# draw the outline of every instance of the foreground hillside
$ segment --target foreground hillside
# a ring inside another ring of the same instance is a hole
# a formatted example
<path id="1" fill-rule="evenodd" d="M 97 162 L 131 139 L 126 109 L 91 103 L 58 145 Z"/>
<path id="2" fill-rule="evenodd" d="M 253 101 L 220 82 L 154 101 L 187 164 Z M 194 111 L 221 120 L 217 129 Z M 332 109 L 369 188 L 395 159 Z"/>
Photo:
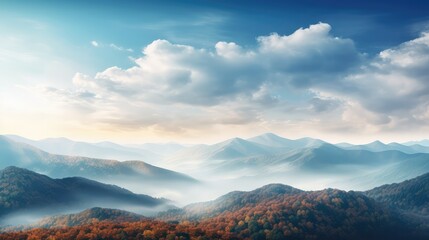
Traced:
<path id="1" fill-rule="evenodd" d="M 365 192 L 366 195 L 380 202 L 382 202 L 398 209 L 416 214 L 425 216 L 429 217 L 429 173 L 428 173 L 421 176 L 399 183 L 384 185 Z"/>
<path id="2" fill-rule="evenodd" d="M 45 229 L 41 228 L 19 232 L 11 232 L 0 235 L 0 239 L 48 239 L 53 237 L 57 239 L 428 239 L 429 233 L 426 229 L 418 229 L 403 221 L 392 211 L 373 200 L 357 192 L 348 192 L 331 189 L 320 191 L 305 192 L 285 185 L 277 184 L 273 184 L 248 192 L 232 192 L 213 201 L 205 203 L 192 204 L 180 210 L 170 211 L 162 213 L 158 219 L 133 222 L 118 222 L 102 221 L 73 227 Z"/>
<path id="3" fill-rule="evenodd" d="M 249 192 L 239 191 L 231 192 L 212 201 L 192 204 L 186 206 L 181 209 L 175 209 L 160 214 L 159 218 L 165 220 L 171 221 L 188 220 L 199 220 L 217 216 L 225 212 L 233 212 L 239 210 L 248 205 L 255 205 L 260 202 L 272 199 L 278 199 L 285 196 L 290 196 L 302 193 L 304 193 L 304 191 L 285 185 L 278 184 L 270 184 Z"/>
<path id="4" fill-rule="evenodd" d="M 74 214 L 60 215 L 51 217 L 47 217 L 34 224 L 27 227 L 32 228 L 51 228 L 79 226 L 94 223 L 103 221 L 124 222 L 134 222 L 148 219 L 141 215 L 126 211 L 116 209 L 112 209 L 95 207 L 95 208 L 88 209 L 78 213 Z"/>
<path id="5" fill-rule="evenodd" d="M 282 239 L 286 238 L 297 239 L 380 239 L 384 238 L 395 239 L 401 239 L 405 237 L 404 233 L 410 234 L 411 229 L 390 211 L 375 201 L 359 193 L 342 191 L 333 189 L 306 192 L 279 184 L 271 184 L 250 192 L 232 192 L 211 202 L 192 204 L 180 210 L 171 210 L 160 215 L 160 219 L 180 222 L 193 220 L 198 222 L 197 226 L 203 227 L 209 231 L 220 233 L 222 237 L 233 236 L 243 239 Z"/>

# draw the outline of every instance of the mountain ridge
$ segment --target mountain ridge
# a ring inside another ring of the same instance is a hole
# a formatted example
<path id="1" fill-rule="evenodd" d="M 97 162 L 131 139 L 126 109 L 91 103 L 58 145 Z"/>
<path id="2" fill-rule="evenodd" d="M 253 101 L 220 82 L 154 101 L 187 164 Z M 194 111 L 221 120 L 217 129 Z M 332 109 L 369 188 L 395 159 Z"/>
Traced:
<path id="1" fill-rule="evenodd" d="M 10 165 L 27 168 L 36 171 L 45 173 L 52 177 L 63 177 L 80 176 L 103 181 L 106 180 L 114 180 L 119 177 L 122 179 L 133 178 L 147 181 L 166 182 L 172 182 L 197 183 L 198 181 L 184 174 L 151 165 L 142 161 L 123 161 L 99 159 L 84 157 L 77 157 L 61 155 L 57 155 L 48 153 L 24 143 L 17 143 L 4 137 L 0 136 L 0 153 L 5 160 L 0 163 L 0 168 Z"/>
<path id="2" fill-rule="evenodd" d="M 24 225 L 6 228 L 5 230 L 8 231 L 26 230 L 36 228 L 60 228 L 77 226 L 99 222 L 103 221 L 118 222 L 133 222 L 150 219 L 142 215 L 122 210 L 117 209 L 94 207 L 82 211 L 77 213 L 68 214 L 46 217 L 35 223 L 28 225 Z"/>
<path id="3" fill-rule="evenodd" d="M 73 156 L 80 157 L 78 156 L 101 159 L 132 160 L 142 160 L 149 161 L 153 163 L 160 159 L 159 155 L 147 150 L 137 148 L 127 147 L 114 143 L 109 142 L 91 143 L 76 141 L 63 137 L 57 138 L 49 138 L 38 140 L 33 140 L 15 135 L 5 135 L 5 137 L 13 141 L 27 144 L 52 154 Z"/>
<path id="4" fill-rule="evenodd" d="M 95 205 L 102 206 L 120 206 L 127 208 L 134 206 L 137 208 L 153 208 L 165 206 L 170 203 L 166 199 L 154 198 L 150 196 L 141 194 L 135 194 L 128 190 L 114 185 L 106 184 L 80 177 L 72 177 L 60 179 L 54 179 L 47 176 L 25 169 L 11 166 L 0 171 L 0 215 L 8 215 L 23 211 L 50 212 L 54 213 L 72 209 L 87 208 Z"/>
<path id="5" fill-rule="evenodd" d="M 364 192 L 364 194 L 378 201 L 389 205 L 395 208 L 405 211 L 412 212 L 412 213 L 429 217 L 429 172 L 418 177 L 401 182 L 400 183 L 386 184 Z"/>
<path id="6" fill-rule="evenodd" d="M 80 227 L 55 228 L 47 230 L 41 229 L 35 229 L 22 232 L 2 233 L 6 239 L 20 239 L 24 236 L 50 236 L 54 234 L 67 239 L 77 238 L 78 233 L 81 237 L 88 236 L 108 236 L 113 239 L 134 238 L 140 233 L 149 238 L 167 238 L 167 232 L 169 237 L 221 239 L 354 239 L 392 239 L 396 240 L 405 239 L 427 239 L 429 235 L 429 227 L 424 219 L 415 218 L 411 221 L 394 211 L 384 204 L 366 196 L 361 192 L 327 189 L 315 191 L 304 191 L 287 185 L 274 183 L 249 191 L 234 191 L 208 202 L 190 204 L 180 209 L 175 209 L 160 213 L 155 219 L 131 220 L 127 222 L 116 221 L 115 216 L 121 216 L 125 214 L 120 211 L 111 218 L 107 215 L 104 221 L 97 217 L 103 216 L 104 209 L 96 210 L 94 219 L 91 208 L 80 213 L 50 218 L 44 222 L 49 223 L 44 227 L 51 227 L 72 225 L 75 220 Z M 421 180 L 427 184 L 428 174 L 421 176 Z M 131 213 L 131 218 L 136 217 Z"/>

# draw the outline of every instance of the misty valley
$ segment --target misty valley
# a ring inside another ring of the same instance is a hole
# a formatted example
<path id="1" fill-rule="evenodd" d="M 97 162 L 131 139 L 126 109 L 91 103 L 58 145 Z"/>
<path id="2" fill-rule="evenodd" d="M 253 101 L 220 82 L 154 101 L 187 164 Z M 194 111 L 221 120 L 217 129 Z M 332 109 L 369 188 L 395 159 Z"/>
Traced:
<path id="1" fill-rule="evenodd" d="M 209 145 L 183 145 L 176 143 L 158 144 L 122 145 L 111 142 L 91 143 L 74 141 L 64 138 L 54 138 L 35 141 L 14 135 L 0 135 L 0 239 L 47 239 L 53 236 L 58 239 L 295 239 L 429 239 L 429 145 L 426 141 L 385 144 L 378 141 L 362 145 L 356 145 L 345 143 L 333 144 L 318 139 L 304 138 L 293 140 L 269 133 L 246 139 L 235 138 Z"/>
<path id="2" fill-rule="evenodd" d="M 334 1 L 330 0 L 126 0 L 122 1 L 100 0 L 0 0 L 0 240 L 350 240 L 429 240 L 429 0 Z"/>

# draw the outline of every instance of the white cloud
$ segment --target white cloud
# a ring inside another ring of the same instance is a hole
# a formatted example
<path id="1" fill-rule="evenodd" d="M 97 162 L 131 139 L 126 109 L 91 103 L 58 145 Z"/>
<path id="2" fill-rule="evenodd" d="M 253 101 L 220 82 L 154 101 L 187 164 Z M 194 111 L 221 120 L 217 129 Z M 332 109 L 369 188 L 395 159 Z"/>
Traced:
<path id="1" fill-rule="evenodd" d="M 92 42 L 91 40 L 91 45 L 95 47 L 108 47 L 117 51 L 134 52 L 134 50 L 130 48 L 126 48 L 121 46 L 119 46 L 113 43 L 107 44 L 101 43 L 94 40 Z"/>
<path id="2" fill-rule="evenodd" d="M 133 128 L 150 128 L 162 131 L 184 132 L 189 131 L 203 131 L 220 126 L 237 125 L 254 127 L 263 126 L 273 131 L 279 128 L 309 129 L 327 131 L 361 131 L 374 132 L 392 129 L 405 122 L 419 128 L 428 118 L 429 89 L 428 85 L 429 67 L 429 34 L 424 34 L 418 38 L 382 52 L 372 60 L 357 51 L 352 40 L 335 37 L 330 34 L 331 26 L 325 23 L 320 23 L 284 36 L 275 33 L 257 38 L 257 46 L 249 50 L 233 42 L 218 42 L 213 50 L 196 48 L 192 46 L 174 44 L 165 40 L 156 40 L 144 48 L 143 55 L 135 60 L 135 66 L 125 69 L 111 67 L 92 76 L 77 73 L 73 79 L 74 89 L 69 89 L 65 95 L 73 99 L 73 104 L 91 105 L 93 121 Z M 110 47 L 120 50 L 127 50 L 111 43 Z"/>
<path id="3" fill-rule="evenodd" d="M 418 129 L 427 128 L 424 122 L 429 120 L 427 112 L 429 105 L 429 33 L 423 33 L 420 37 L 402 44 L 396 47 L 382 51 L 379 55 L 362 66 L 362 70 L 344 78 L 335 85 L 325 87 L 315 86 L 318 90 L 334 95 L 349 102 L 354 102 L 348 112 L 355 110 L 361 113 L 363 109 L 369 114 L 373 116 L 365 122 L 368 124 L 378 126 L 380 131 L 395 131 L 406 126 Z"/>
<path id="4" fill-rule="evenodd" d="M 120 46 L 118 46 L 112 43 L 108 45 L 110 46 L 110 47 L 116 50 L 121 51 L 133 52 L 133 49 L 129 48 L 125 48 Z"/>
<path id="5" fill-rule="evenodd" d="M 281 37 L 275 34 L 259 38 L 259 47 L 248 51 L 235 43 L 220 42 L 215 45 L 216 51 L 212 52 L 206 49 L 197 49 L 191 46 L 173 44 L 165 40 L 157 40 L 148 45 L 143 52 L 144 56 L 135 60 L 136 66 L 128 69 L 113 67 L 99 73 L 89 81 L 97 86 L 97 91 L 104 91 L 114 95 L 135 96 L 143 101 L 162 103 L 181 103 L 193 105 L 216 105 L 223 101 L 232 101 L 238 98 L 248 98 L 260 91 L 262 86 L 279 86 L 291 82 L 297 85 L 307 85 L 311 82 L 333 81 L 337 78 L 337 74 L 343 74 L 358 63 L 360 55 L 355 49 L 352 41 L 344 39 L 335 38 L 329 35 L 329 25 L 321 23 L 306 29 L 300 29 L 291 35 Z M 300 38 L 313 38 L 307 41 L 301 41 Z"/>

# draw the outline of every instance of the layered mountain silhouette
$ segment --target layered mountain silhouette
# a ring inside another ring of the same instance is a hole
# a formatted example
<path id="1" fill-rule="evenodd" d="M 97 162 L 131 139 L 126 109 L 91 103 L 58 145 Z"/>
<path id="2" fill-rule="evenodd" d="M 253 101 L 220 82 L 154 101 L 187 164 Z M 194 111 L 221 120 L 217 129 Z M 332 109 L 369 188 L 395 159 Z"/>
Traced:
<path id="1" fill-rule="evenodd" d="M 247 139 L 248 141 L 272 147 L 284 148 L 289 149 L 294 149 L 303 148 L 316 147 L 321 145 L 326 142 L 323 141 L 318 139 L 308 138 L 303 138 L 295 140 L 293 140 L 281 137 L 272 133 L 267 133 Z"/>
<path id="2" fill-rule="evenodd" d="M 14 167 L 8 167 L 0 171 L 0 215 L 4 215 L 16 213 L 22 213 L 26 211 L 33 211 L 51 213 L 61 212 L 69 210 L 84 209 L 97 206 L 110 207 L 116 207 L 124 209 L 134 209 L 155 208 L 164 206 L 169 203 L 167 200 L 154 198 L 147 195 L 139 194 L 135 194 L 123 188 L 112 185 L 105 184 L 79 177 L 74 177 L 59 179 L 52 179 L 45 175 L 39 174 L 22 168 Z"/>
<path id="3" fill-rule="evenodd" d="M 251 157 L 254 156 L 264 156 L 287 152 L 287 151 L 312 147 L 318 147 L 324 143 L 322 140 L 307 138 L 292 140 L 280 137 L 272 133 L 268 133 L 249 139 L 234 138 L 212 145 L 199 145 L 184 149 L 171 156 L 170 161 L 179 161 L 183 159 L 198 160 L 224 160 Z"/>
<path id="4" fill-rule="evenodd" d="M 246 184 L 256 179 L 265 183 L 274 182 L 284 182 L 302 187 L 313 184 L 311 180 L 321 183 L 320 188 L 328 186 L 347 189 L 366 190 L 383 184 L 402 181 L 429 172 L 429 153 L 407 153 L 402 149 L 410 147 L 397 144 L 384 145 L 380 142 L 376 142 L 365 147 L 360 146 L 346 147 L 342 143 L 342 147 L 327 143 L 321 140 L 307 138 L 295 140 L 286 139 L 272 134 L 265 134 L 246 140 L 237 138 L 212 145 L 200 145 L 182 150 L 168 160 L 173 168 L 188 172 L 197 177 L 203 177 L 211 176 L 215 178 L 236 179 L 233 184 Z M 383 150 L 382 146 L 390 146 Z M 425 149 L 425 147 L 419 145 L 420 148 Z"/>
<path id="5" fill-rule="evenodd" d="M 419 145 L 429 147 L 429 139 L 424 139 L 426 140 L 415 141 L 411 141 L 403 143 L 403 145 L 417 145 L 415 144 Z"/>
<path id="6" fill-rule="evenodd" d="M 272 154 L 273 149 L 267 146 L 262 145 L 257 143 L 250 142 L 240 138 L 234 138 L 212 145 L 199 145 L 184 149 L 173 156 L 173 160 L 176 159 L 204 160 L 219 160 L 232 159 L 251 156 L 258 155 L 267 155 Z"/>
<path id="7" fill-rule="evenodd" d="M 0 136 L 0 154 L 3 158 L 0 162 L 0 168 L 11 166 L 23 167 L 33 171 L 40 172 L 54 178 L 78 176 L 84 177 L 100 181 L 112 183 L 119 185 L 128 181 L 131 181 L 137 184 L 162 184 L 166 185 L 189 184 L 198 183 L 196 180 L 184 174 L 161 168 L 148 164 L 142 161 L 123 161 L 109 160 L 51 154 L 26 144 L 15 142 L 5 137 Z"/>
<path id="8" fill-rule="evenodd" d="M 364 191 L 385 184 L 403 181 L 429 172 L 429 155 L 425 146 L 414 144 L 407 145 L 395 143 L 385 144 L 378 141 L 366 145 L 338 144 L 334 145 L 318 139 L 306 138 L 294 140 L 281 137 L 271 133 L 267 133 L 248 139 L 235 138 L 211 145 L 198 145 L 187 147 L 175 144 L 148 144 L 141 146 L 145 151 L 162 152 L 163 148 L 172 150 L 157 160 L 164 167 L 189 174 L 190 176 L 151 165 L 141 161 L 122 161 L 97 159 L 85 157 L 68 156 L 51 154 L 26 144 L 15 142 L 5 137 L 0 137 L 0 154 L 5 157 L 0 163 L 0 167 L 15 165 L 46 174 L 51 177 L 63 177 L 80 176 L 125 187 L 134 191 L 158 196 L 159 192 L 168 197 L 180 194 L 193 198 L 210 194 L 206 191 L 215 192 L 211 196 L 217 196 L 236 189 L 251 189 L 264 184 L 280 182 L 306 189 L 320 189 L 331 187 Z M 202 188 L 200 194 L 193 196 L 190 186 L 197 182 L 196 178 L 210 185 Z M 99 147 L 124 149 L 119 145 L 108 142 L 94 144 Z M 225 186 L 218 190 L 220 184 Z M 174 194 L 167 195 L 173 190 Z M 204 201 L 210 198 L 200 199 Z"/>
<path id="9" fill-rule="evenodd" d="M 393 143 L 385 144 L 380 141 L 375 141 L 373 142 L 368 144 L 360 145 L 353 145 L 345 143 L 339 144 L 337 144 L 337 146 L 347 150 L 366 150 L 375 152 L 379 152 L 393 150 L 400 151 L 402 152 L 411 154 L 416 153 L 429 153 L 429 147 L 417 144 L 408 145 L 404 145 L 397 143 Z"/>
<path id="10" fill-rule="evenodd" d="M 135 147 L 128 147 L 110 142 L 90 143 L 75 141 L 65 138 L 49 138 L 36 141 L 14 135 L 7 135 L 6 137 L 16 142 L 27 144 L 47 152 L 54 154 L 74 156 L 81 156 L 93 158 L 123 160 L 140 160 L 155 163 L 159 160 L 161 156 L 148 150 Z"/>

